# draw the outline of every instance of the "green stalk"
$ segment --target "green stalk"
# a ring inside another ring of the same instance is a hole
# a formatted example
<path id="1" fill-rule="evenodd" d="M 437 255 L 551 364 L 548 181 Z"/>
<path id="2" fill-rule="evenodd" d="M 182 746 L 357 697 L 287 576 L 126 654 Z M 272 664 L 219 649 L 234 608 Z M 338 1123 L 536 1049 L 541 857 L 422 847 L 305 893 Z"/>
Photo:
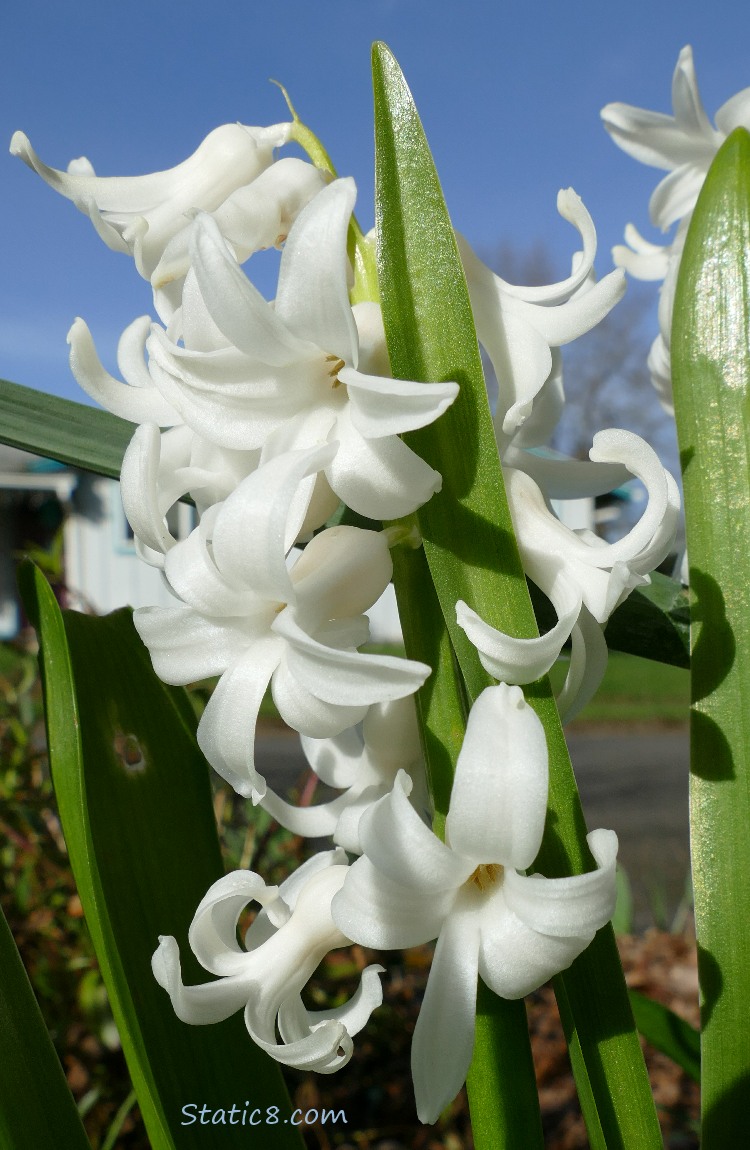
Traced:
<path id="1" fill-rule="evenodd" d="M 354 284 L 350 294 L 351 302 L 378 301 L 378 281 L 373 247 L 368 242 L 355 216 L 352 215 L 349 227 L 347 248 L 354 272 Z M 314 165 L 335 180 L 337 171 L 329 154 L 322 142 L 312 130 L 301 121 L 285 87 L 277 81 L 271 81 L 279 87 L 292 117 L 290 139 L 298 144 L 307 154 Z"/>
<path id="2" fill-rule="evenodd" d="M 385 46 L 375 45 L 373 62 L 376 120 L 376 205 L 379 235 L 379 273 L 383 312 L 393 376 L 428 381 L 457 380 L 462 392 L 452 407 L 432 426 L 405 436 L 406 442 L 443 475 L 443 489 L 417 514 L 430 571 L 470 704 L 492 680 L 482 668 L 475 651 L 455 622 L 455 601 L 462 597 L 492 625 L 524 638 L 538 633 L 506 501 L 465 280 L 437 176 L 413 101 L 397 65 Z M 662 1139 L 611 929 L 604 929 L 598 950 L 585 952 L 564 976 L 561 1007 L 571 1044 L 571 1056 L 592 1146 L 613 1150 L 662 1148 Z M 538 1144 L 538 1115 L 516 1112 L 511 1124 L 505 1122 L 529 1079 L 525 1063 L 527 1048 L 509 1040 L 499 1015 L 491 1023 L 495 1037 L 477 1049 L 469 1081 L 475 1144 L 499 1150 L 504 1146 L 532 1147 Z M 585 839 L 585 825 L 557 711 L 546 679 L 526 692 L 545 726 L 550 754 L 550 819 L 537 866 L 551 876 L 590 870 L 593 864 Z M 492 1091 L 477 1087 L 493 1073 L 493 1061 L 505 1041 L 518 1060 L 496 1080 Z"/>
<path id="3" fill-rule="evenodd" d="M 747 1099 L 750 1086 L 750 685 L 750 612 L 748 563 L 750 545 L 750 134 L 738 128 L 722 146 L 707 176 L 688 232 L 676 294 L 672 346 L 675 411 L 683 468 L 691 601 L 691 764 L 690 797 L 691 842 L 702 1017 L 702 1150 L 717 1150 L 747 1144 Z"/>

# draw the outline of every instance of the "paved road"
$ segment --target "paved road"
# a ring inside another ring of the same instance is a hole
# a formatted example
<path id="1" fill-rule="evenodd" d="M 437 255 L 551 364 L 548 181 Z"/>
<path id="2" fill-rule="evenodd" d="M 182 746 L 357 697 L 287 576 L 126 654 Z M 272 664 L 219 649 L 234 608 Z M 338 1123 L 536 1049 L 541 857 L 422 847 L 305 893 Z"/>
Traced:
<path id="1" fill-rule="evenodd" d="M 673 915 L 683 896 L 689 865 L 688 808 L 688 777 L 689 743 L 686 729 L 629 734 L 596 731 L 571 734 L 568 741 L 589 828 L 604 827 L 616 830 L 620 841 L 619 858 L 631 881 L 635 902 L 636 926 L 640 929 Z M 282 791 L 297 780 L 306 766 L 296 734 L 272 731 L 258 735 L 257 763 L 273 788 Z"/>

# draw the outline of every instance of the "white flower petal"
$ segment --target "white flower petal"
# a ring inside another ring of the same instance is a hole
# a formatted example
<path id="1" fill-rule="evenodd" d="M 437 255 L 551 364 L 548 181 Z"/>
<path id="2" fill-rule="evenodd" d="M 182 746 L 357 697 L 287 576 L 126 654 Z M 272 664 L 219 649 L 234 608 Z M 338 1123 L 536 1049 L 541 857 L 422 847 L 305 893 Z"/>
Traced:
<path id="1" fill-rule="evenodd" d="M 464 883 L 476 866 L 473 854 L 462 858 L 456 847 L 452 848 L 441 842 L 423 822 L 408 800 L 412 787 L 411 781 L 404 771 L 400 771 L 392 790 L 365 813 L 360 821 L 360 838 L 364 854 L 382 876 L 409 889 L 420 891 L 427 904 L 442 893 L 454 891 Z"/>
<path id="2" fill-rule="evenodd" d="M 663 230 L 669 228 L 671 224 L 692 211 L 706 176 L 706 169 L 686 165 L 668 174 L 656 187 L 649 201 L 649 212 L 652 222 Z"/>
<path id="3" fill-rule="evenodd" d="M 289 651 L 287 647 L 272 678 L 272 697 L 281 717 L 293 729 L 314 738 L 325 738 L 338 735 L 347 728 L 361 721 L 367 711 L 367 703 L 357 704 L 349 702 L 329 701 L 320 698 L 317 690 L 306 686 L 289 666 Z"/>
<path id="4" fill-rule="evenodd" d="M 411 513 L 430 499 L 442 487 L 442 477 L 396 436 L 368 440 L 352 426 L 350 413 L 345 408 L 337 418 L 334 434 L 340 443 L 335 458 L 325 471 L 331 487 L 348 507 L 362 515 L 375 520 L 397 519 Z"/>
<path id="5" fill-rule="evenodd" d="M 129 386 L 109 374 L 99 360 L 89 329 L 82 319 L 76 318 L 68 334 L 68 342 L 70 346 L 70 368 L 78 383 L 89 396 L 111 413 L 134 423 L 154 423 L 164 427 L 183 422 L 175 409 L 160 393 L 155 386 Z M 123 339 L 132 338 L 144 341 L 151 324 L 150 317 L 144 316 L 133 322 L 123 335 Z"/>
<path id="6" fill-rule="evenodd" d="M 353 1044 L 342 1023 L 331 1021 L 323 1024 L 297 1041 L 279 1043 L 272 1037 L 265 1037 L 272 1033 L 270 1027 L 260 1030 L 249 1002 L 244 1015 L 247 1029 L 254 1042 L 263 1050 L 281 1064 L 319 1073 L 331 1073 L 339 1069 L 349 1061 L 353 1052 Z M 285 1010 L 289 1015 L 289 1004 L 285 1003 L 279 1008 Z"/>
<path id="7" fill-rule="evenodd" d="M 750 88 L 745 88 L 726 101 L 716 112 L 715 121 L 718 129 L 724 135 L 728 135 L 737 127 L 743 127 L 747 128 L 750 124 Z"/>
<path id="8" fill-rule="evenodd" d="M 282 799 L 271 790 L 267 789 L 259 804 L 282 826 L 296 835 L 317 838 L 333 836 L 342 812 L 348 805 L 349 797 L 346 793 L 326 803 L 302 807 L 291 804 Z"/>
<path id="9" fill-rule="evenodd" d="M 296 505 L 296 516 L 291 514 L 294 494 L 302 480 L 317 473 L 330 461 L 335 451 L 335 444 L 280 455 L 264 463 L 243 481 L 221 506 L 213 528 L 213 555 L 218 568 L 230 581 L 250 587 L 257 594 L 271 600 L 284 603 L 295 600 L 295 594 L 286 565 L 286 555 L 297 535 L 306 507 Z"/>
<path id="10" fill-rule="evenodd" d="M 249 128 L 239 124 L 227 124 L 212 130 L 190 157 L 172 169 L 135 177 L 97 177 L 88 163 L 77 162 L 66 172 L 55 170 L 40 162 L 23 133 L 16 133 L 11 142 L 11 153 L 19 156 L 54 189 L 74 202 L 79 209 L 90 217 L 102 238 L 115 250 L 133 252 L 141 275 L 149 278 L 170 238 L 185 227 L 191 213 L 197 209 L 212 210 L 220 205 L 234 189 L 253 180 L 273 160 L 273 149 L 288 140 L 289 124 L 281 124 L 266 128 Z"/>
<path id="11" fill-rule="evenodd" d="M 538 638 L 520 639 L 498 630 L 486 623 L 461 600 L 456 603 L 457 622 L 478 652 L 483 667 L 499 681 L 510 684 L 526 684 L 534 681 L 547 673 L 556 661 L 576 622 L 582 604 L 580 596 L 570 596 L 570 608 L 560 615 L 558 605 L 558 621 L 552 629 Z"/>
<path id="12" fill-rule="evenodd" d="M 384 972 L 385 968 L 379 965 L 370 965 L 363 970 L 359 985 L 353 996 L 342 1004 L 332 1009 L 307 1012 L 312 1025 L 330 1019 L 343 1023 L 349 1036 L 355 1035 L 363 1029 L 373 1011 L 382 1004 L 383 994 L 379 974 Z"/>
<path id="13" fill-rule="evenodd" d="M 598 869 L 584 874 L 552 879 L 539 875 L 523 875 L 511 870 L 505 874 L 503 888 L 508 907 L 531 929 L 541 934 L 564 938 L 570 936 L 593 938 L 594 933 L 610 920 L 614 911 L 616 895 L 615 869 L 618 846 L 617 836 L 613 831 L 599 830 L 590 833 L 587 838 Z"/>
<path id="14" fill-rule="evenodd" d="M 520 999 L 535 990 L 562 970 L 566 969 L 591 941 L 593 934 L 583 937 L 557 937 L 540 934 L 525 924 L 508 906 L 505 900 L 503 882 L 484 905 L 481 921 L 481 937 L 479 959 L 479 974 L 482 979 L 498 996 L 510 1000 Z"/>
<path id="15" fill-rule="evenodd" d="M 646 510 L 638 522 L 627 535 L 617 542 L 607 546 L 606 553 L 591 559 L 595 565 L 608 566 L 618 561 L 630 562 L 638 553 L 650 548 L 655 535 L 661 535 L 661 525 L 673 505 L 675 486 L 670 490 L 666 471 L 655 452 L 643 439 L 631 432 L 613 429 L 596 433 L 589 455 L 594 462 L 615 462 L 624 464 L 632 474 L 638 477 L 647 489 L 648 499 Z"/>
<path id="16" fill-rule="evenodd" d="M 519 319 L 523 319 L 538 332 L 551 348 L 568 343 L 589 331 L 601 321 L 624 295 L 626 288 L 625 273 L 620 269 L 615 269 L 584 292 L 579 292 L 563 303 L 552 307 L 541 307 L 518 300 L 509 305 Z"/>
<path id="17" fill-rule="evenodd" d="M 180 606 L 172 608 L 149 607 L 137 609 L 133 616 L 135 628 L 149 651 L 156 674 L 166 683 L 182 685 L 222 673 L 247 650 L 248 637 L 232 625 L 234 620 L 225 621 L 207 618 L 188 608 Z"/>
<path id="18" fill-rule="evenodd" d="M 191 1024 L 203 1025 L 221 1022 L 245 1006 L 248 994 L 246 981 L 241 974 L 205 984 L 186 986 L 182 982 L 179 946 L 172 936 L 160 936 L 158 948 L 152 957 L 152 970 L 158 984 L 168 992 L 176 1015 L 181 1021 Z"/>
<path id="19" fill-rule="evenodd" d="M 246 277 L 229 251 L 216 223 L 210 216 L 203 214 L 197 217 L 193 226 L 191 249 L 192 266 L 206 307 L 215 324 L 232 345 L 248 356 L 271 366 L 282 367 L 317 354 L 317 349 L 307 341 L 300 341 Z"/>
<path id="20" fill-rule="evenodd" d="M 324 739 L 317 739 L 301 735 L 301 743 L 304 754 L 311 768 L 324 784 L 336 788 L 349 788 L 356 779 L 363 751 L 362 740 L 355 728 L 343 730 L 338 736 Z"/>
<path id="21" fill-rule="evenodd" d="M 305 628 L 312 631 L 321 623 L 337 618 L 348 619 L 361 615 L 379 599 L 390 582 L 393 568 L 387 537 L 382 533 L 346 525 L 339 525 L 320 532 L 307 545 L 291 571 L 297 618 L 305 621 Z"/>
<path id="22" fill-rule="evenodd" d="M 252 644 L 238 662 L 223 674 L 202 715 L 197 734 L 199 746 L 212 766 L 241 796 L 253 798 L 256 803 L 265 793 L 265 779 L 255 771 L 254 760 L 255 730 L 259 709 L 269 681 L 282 656 L 282 645 L 271 636 Z"/>
<path id="23" fill-rule="evenodd" d="M 161 440 L 157 425 L 145 423 L 137 428 L 123 458 L 120 480 L 121 495 L 126 516 L 134 533 L 144 545 L 158 552 L 166 553 L 176 542 L 168 528 L 161 508 L 158 501 L 158 482 Z M 173 497 L 170 492 L 168 507 L 182 494 L 178 485 Z"/>
<path id="24" fill-rule="evenodd" d="M 186 539 L 180 541 L 167 552 L 164 559 L 164 569 L 167 582 L 174 593 L 192 608 L 202 614 L 219 618 L 234 617 L 236 627 L 249 638 L 265 629 L 273 613 L 273 607 L 240 583 L 229 580 L 218 570 L 211 554 L 210 532 L 219 507 L 213 507 L 203 514 L 198 525 Z"/>
<path id="25" fill-rule="evenodd" d="M 446 839 L 459 854 L 480 864 L 497 863 L 507 867 L 526 868 L 532 864 L 541 843 L 546 813 L 548 780 L 548 758 L 545 732 L 536 714 L 525 702 L 520 688 L 502 684 L 484 690 L 471 708 L 464 741 L 457 763 L 446 824 Z"/>
<path id="26" fill-rule="evenodd" d="M 515 441 L 506 448 L 503 458 L 504 466 L 522 470 L 534 480 L 548 499 L 578 499 L 604 494 L 629 481 L 632 476 L 625 466 L 617 464 L 596 464 L 588 461 L 547 456 L 542 453 L 517 449 L 517 436 Z"/>
<path id="27" fill-rule="evenodd" d="M 356 368 L 358 364 L 358 348 L 357 331 L 348 296 L 349 263 L 347 253 L 347 232 L 356 197 L 356 186 L 351 178 L 336 180 L 317 194 L 300 213 L 289 233 L 282 254 L 275 306 L 277 316 L 297 337 L 315 345 L 326 353 L 341 358 L 347 364 Z"/>
<path id="28" fill-rule="evenodd" d="M 602 626 L 582 604 L 580 615 L 572 633 L 572 648 L 569 668 L 564 685 L 557 698 L 557 704 L 561 720 L 565 724 L 571 721 L 593 697 L 600 686 L 607 668 L 608 650 Z"/>
<path id="29" fill-rule="evenodd" d="M 418 383 L 364 374 L 352 368 L 342 368 L 338 374 L 339 381 L 347 387 L 351 406 L 352 425 L 366 438 L 380 438 L 424 427 L 435 421 L 453 403 L 459 392 L 458 384 L 453 383 Z"/>
<path id="30" fill-rule="evenodd" d="M 213 883 L 197 908 L 189 930 L 190 947 L 202 966 L 212 973 L 223 976 L 246 973 L 251 965 L 247 952 L 242 949 L 237 941 L 236 932 L 240 915 L 248 904 L 255 902 L 265 906 L 277 899 L 279 892 L 277 886 L 268 886 L 259 874 L 251 871 L 235 870 Z"/>
<path id="31" fill-rule="evenodd" d="M 478 969 L 479 923 L 473 898 L 459 899 L 440 933 L 413 1038 L 411 1062 L 418 1116 L 422 1123 L 435 1123 L 442 1111 L 455 1096 L 465 1081 L 471 1060 L 474 1042 Z"/>
<path id="32" fill-rule="evenodd" d="M 437 937 L 454 902 L 455 890 L 432 892 L 427 899 L 424 890 L 407 886 L 380 873 L 363 855 L 351 865 L 344 884 L 333 900 L 332 911 L 334 920 L 342 931 L 356 943 L 378 949 L 395 949 L 420 945 Z"/>
<path id="33" fill-rule="evenodd" d="M 411 694 L 421 686 L 432 670 L 425 664 L 390 656 L 364 654 L 354 651 L 333 649 L 317 642 L 296 623 L 292 609 L 288 609 L 277 616 L 272 626 L 273 631 L 287 641 L 286 663 L 290 673 L 304 687 L 318 698 L 329 703 L 355 707 L 402 697 Z"/>
<path id="34" fill-rule="evenodd" d="M 618 245 L 613 248 L 612 253 L 614 262 L 638 279 L 649 281 L 664 279 L 667 273 L 672 249 L 672 245 L 657 245 L 646 241 L 632 224 L 627 224 L 625 230 L 625 239 L 628 246 Z"/>

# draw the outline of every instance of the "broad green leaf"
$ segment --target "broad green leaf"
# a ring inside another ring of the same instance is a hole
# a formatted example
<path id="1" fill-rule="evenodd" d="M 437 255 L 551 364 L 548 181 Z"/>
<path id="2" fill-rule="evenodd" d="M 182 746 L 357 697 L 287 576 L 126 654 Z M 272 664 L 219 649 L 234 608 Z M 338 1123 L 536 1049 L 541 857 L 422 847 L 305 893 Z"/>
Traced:
<path id="1" fill-rule="evenodd" d="M 149 963 L 160 934 L 174 934 L 181 945 L 185 982 L 207 981 L 187 947 L 187 927 L 207 888 L 223 874 L 207 766 L 195 743 L 189 711 L 177 701 L 181 692 L 165 687 L 155 676 L 127 609 L 100 619 L 59 610 L 47 582 L 29 563 L 20 572 L 24 602 L 39 634 L 51 768 L 64 833 L 78 889 L 153 1150 L 206 1147 L 207 1132 L 199 1121 L 185 1125 L 185 1104 L 218 1108 L 279 1106 L 280 1124 L 261 1127 L 264 1147 L 301 1147 L 295 1128 L 282 1122 L 291 1109 L 278 1066 L 252 1044 L 239 1015 L 217 1026 L 195 1027 L 183 1024 L 175 1017 L 169 998 L 154 980 Z M 221 1146 L 247 1146 L 248 1128 L 228 1125 L 221 1130 Z"/>
<path id="2" fill-rule="evenodd" d="M 393 376 L 428 381 L 457 380 L 462 390 L 457 402 L 432 426 L 404 436 L 406 442 L 443 475 L 443 490 L 417 513 L 425 552 L 470 703 L 492 682 L 455 619 L 455 601 L 461 597 L 493 625 L 522 637 L 538 633 L 508 511 L 467 290 L 446 206 L 419 118 L 399 67 L 385 46 L 376 44 L 373 58 L 376 140 L 376 209 L 381 300 Z M 612 931 L 607 927 L 563 978 L 562 1005 L 577 1079 L 593 1147 L 661 1147 L 661 1137 Z M 526 692 L 546 728 L 551 761 L 550 800 L 552 834 L 546 836 L 537 864 L 546 875 L 568 874 L 593 866 L 585 839 L 585 823 L 555 705 L 546 679 Z M 532 1125 L 525 1131 L 505 1122 L 502 1106 L 512 1107 L 507 1090 L 475 1124 L 476 1145 L 533 1147 L 539 1138 Z M 470 1091 L 494 1053 L 489 1041 L 470 1074 Z M 518 1081 L 510 1088 L 521 1098 L 524 1067 L 519 1047 Z M 411 610 L 420 610 L 420 598 L 413 598 Z M 484 1105 L 492 1093 L 477 1092 Z"/>
<path id="3" fill-rule="evenodd" d="M 699 1083 L 701 1078 L 700 1035 L 696 1029 L 666 1006 L 636 991 L 630 990 L 631 1004 L 638 1029 L 645 1039 L 656 1049 L 665 1054 L 685 1070 L 690 1077 Z"/>
<path id="4" fill-rule="evenodd" d="M 65 1077 L 4 914 L 0 911 L 0 1065 L 2 1072 L 0 1083 L 0 1146 L 5 1150 L 56 1150 L 63 1145 L 68 1150 L 91 1150 Z"/>
<path id="5" fill-rule="evenodd" d="M 119 478 L 123 454 L 134 432 L 134 425 L 107 412 L 69 400 L 50 395 L 0 379 L 0 441 L 38 455 L 113 478 Z"/>
<path id="6" fill-rule="evenodd" d="M 699 196 L 687 236 L 676 293 L 672 347 L 675 411 L 683 471 L 691 608 L 691 771 L 690 794 L 691 846 L 702 1009 L 703 1150 L 742 1145 L 747 1139 L 747 1099 L 750 1088 L 750 823 L 750 606 L 748 602 L 750 531 L 750 134 L 737 128 L 719 150 Z"/>

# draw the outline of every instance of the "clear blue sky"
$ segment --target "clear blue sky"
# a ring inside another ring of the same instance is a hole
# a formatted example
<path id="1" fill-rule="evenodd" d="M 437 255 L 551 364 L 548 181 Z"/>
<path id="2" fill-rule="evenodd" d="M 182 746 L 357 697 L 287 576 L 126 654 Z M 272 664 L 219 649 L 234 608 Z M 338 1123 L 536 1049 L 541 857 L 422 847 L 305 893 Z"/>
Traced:
<path id="1" fill-rule="evenodd" d="M 555 214 L 556 189 L 573 184 L 591 211 L 600 234 L 599 272 L 610 270 L 610 250 L 631 218 L 648 236 L 647 198 L 658 176 L 618 152 L 600 125 L 599 109 L 613 99 L 669 111 L 671 76 L 680 47 L 693 43 L 703 98 L 710 114 L 732 93 L 750 84 L 749 8 L 738 0 L 632 0 L 628 3 L 472 0 L 444 4 L 436 0 L 234 0 L 109 3 L 105 0 L 30 0 L 3 6 L 0 22 L 3 62 L 0 71 L 0 136 L 8 143 L 14 129 L 23 128 L 44 160 L 58 167 L 86 154 L 100 174 L 133 174 L 171 166 L 191 153 L 208 130 L 223 122 L 270 123 L 286 118 L 284 105 L 269 76 L 286 84 L 303 119 L 324 139 L 341 173 L 355 175 L 360 191 L 358 214 L 365 227 L 372 224 L 372 119 L 369 57 L 372 40 L 385 39 L 399 59 L 420 108 L 455 225 L 485 250 L 504 240 L 529 248 L 539 239 L 547 243 L 564 275 L 576 236 Z M 89 321 L 102 357 L 111 366 L 118 333 L 135 316 L 151 311 L 150 292 L 127 258 L 106 250 L 86 219 L 18 161 L 1 155 L 0 375 L 38 388 L 78 397 L 68 372 L 65 334 L 76 314 Z"/>

